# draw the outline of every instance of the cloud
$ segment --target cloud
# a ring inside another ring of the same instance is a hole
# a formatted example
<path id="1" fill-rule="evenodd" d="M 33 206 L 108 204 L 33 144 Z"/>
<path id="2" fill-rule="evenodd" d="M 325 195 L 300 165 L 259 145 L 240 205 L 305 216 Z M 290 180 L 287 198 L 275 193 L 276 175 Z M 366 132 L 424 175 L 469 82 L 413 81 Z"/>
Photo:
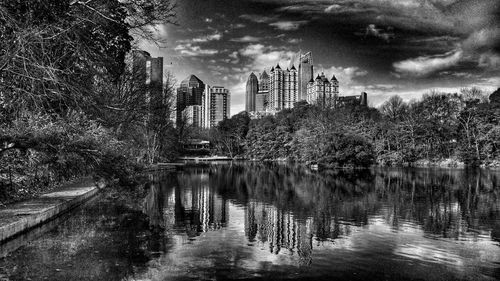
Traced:
<path id="1" fill-rule="evenodd" d="M 325 8 L 324 11 L 327 13 L 332 13 L 332 12 L 340 10 L 342 7 L 343 6 L 336 4 L 332 4 L 334 5 L 331 5 Z"/>
<path id="2" fill-rule="evenodd" d="M 229 53 L 229 58 L 232 58 L 229 61 L 229 63 L 236 64 L 240 62 L 240 60 L 238 56 L 238 51 L 233 51 L 230 55 Z"/>
<path id="3" fill-rule="evenodd" d="M 294 52 L 291 51 L 285 48 L 279 48 L 272 46 L 266 46 L 262 44 L 251 44 L 239 50 L 240 55 L 249 59 L 249 67 L 254 70 L 258 71 L 262 71 L 270 68 L 278 63 L 283 66 L 288 65 L 294 56 Z"/>
<path id="4" fill-rule="evenodd" d="M 301 4 L 296 4 L 294 5 L 290 5 L 282 7 L 276 9 L 276 12 L 282 13 L 283 12 L 299 13 L 306 14 L 311 14 L 320 12 L 322 10 L 322 6 L 321 5 Z"/>
<path id="5" fill-rule="evenodd" d="M 191 57 L 204 56 L 209 56 L 214 55 L 219 53 L 219 51 L 214 49 L 203 49 L 199 46 L 192 45 L 191 43 L 186 43 L 188 44 L 180 44 L 175 47 L 174 50 L 178 52 L 182 55 Z"/>
<path id="6" fill-rule="evenodd" d="M 369 24 L 365 29 L 364 37 L 374 37 L 379 38 L 385 41 L 385 42 L 389 42 L 390 40 L 395 38 L 395 36 L 393 32 L 385 32 L 383 29 L 377 28 L 375 24 Z M 388 31 L 392 30 L 391 26 L 390 28 L 389 26 Z"/>
<path id="7" fill-rule="evenodd" d="M 268 23 L 277 19 L 277 16 L 265 16 L 253 14 L 244 14 L 239 17 L 253 22 L 260 23 Z"/>
<path id="8" fill-rule="evenodd" d="M 303 39 L 293 38 L 289 38 L 291 39 L 287 39 L 286 42 L 288 42 L 290 44 L 297 44 L 303 41 L 301 40 Z"/>
<path id="9" fill-rule="evenodd" d="M 235 51 L 228 56 L 231 58 L 237 59 L 238 57 L 238 53 L 239 52 Z"/>
<path id="10" fill-rule="evenodd" d="M 406 74 L 414 76 L 424 76 L 437 71 L 446 69 L 456 65 L 459 63 L 463 56 L 463 51 L 460 49 L 441 55 L 435 56 L 422 56 L 394 63 L 393 66 L 398 73 L 402 74 Z"/>
<path id="11" fill-rule="evenodd" d="M 330 79 L 334 74 L 339 82 L 339 91 L 340 95 L 356 95 L 363 91 L 364 87 L 359 84 L 356 79 L 360 77 L 367 76 L 368 72 L 357 67 L 342 67 L 333 66 L 323 69 L 322 72 Z M 322 68 L 322 65 L 319 65 L 319 68 L 314 71 L 319 74 L 318 70 Z"/>
<path id="12" fill-rule="evenodd" d="M 478 65 L 480 67 L 489 69 L 494 70 L 500 69 L 500 55 L 490 52 L 482 54 L 481 54 L 479 58 Z"/>
<path id="13" fill-rule="evenodd" d="M 474 32 L 469 35 L 467 39 L 463 41 L 462 46 L 466 51 L 471 51 L 483 49 L 490 49 L 496 47 L 500 44 L 500 28 L 484 28 Z"/>
<path id="14" fill-rule="evenodd" d="M 252 42 L 257 42 L 263 39 L 260 37 L 256 37 L 247 35 L 240 38 L 234 38 L 229 41 L 238 42 L 247 42 L 245 43 Z"/>
<path id="15" fill-rule="evenodd" d="M 236 29 L 245 28 L 246 26 L 245 24 L 239 23 L 237 24 L 232 24 L 230 25 L 230 29 Z"/>
<path id="16" fill-rule="evenodd" d="M 229 88 L 231 95 L 231 115 L 233 115 L 237 114 L 245 109 L 245 102 L 246 86 L 246 82 L 242 82 L 234 85 Z"/>
<path id="17" fill-rule="evenodd" d="M 222 39 L 223 36 L 222 33 L 216 31 L 214 34 L 207 35 L 200 37 L 194 38 L 191 40 L 192 42 L 201 43 L 212 41 L 217 41 L 221 39 Z"/>
<path id="18" fill-rule="evenodd" d="M 357 23 L 377 22 L 377 24 L 394 26 L 397 30 L 426 31 L 436 34 L 468 34 L 482 27 L 498 21 L 498 0 L 482 0 L 478 1 L 458 0 L 335 0 L 253 0 L 261 2 L 270 2 L 279 6 L 276 11 L 287 13 L 294 15 L 298 13 L 309 16 L 318 17 L 336 22 Z"/>
<path id="19" fill-rule="evenodd" d="M 205 18 L 205 22 L 208 23 L 212 23 L 213 21 L 213 19 L 209 18 Z"/>
<path id="20" fill-rule="evenodd" d="M 494 51 L 500 41 L 500 28 L 483 28 L 470 34 L 465 40 L 456 44 L 456 49 L 443 55 L 431 56 L 423 56 L 394 63 L 393 66 L 398 74 L 407 74 L 415 76 L 424 76 L 434 72 L 447 69 L 458 64 L 462 61 L 466 61 L 472 59 L 476 60 L 479 67 L 496 70 L 500 67 L 500 56 Z M 439 39 L 444 37 L 433 37 Z"/>
<path id="21" fill-rule="evenodd" d="M 292 31 L 297 30 L 301 27 L 300 26 L 305 24 L 309 22 L 304 20 L 303 20 L 301 21 L 280 21 L 272 23 L 269 24 L 269 25 L 274 27 L 277 29 L 287 31 Z"/>

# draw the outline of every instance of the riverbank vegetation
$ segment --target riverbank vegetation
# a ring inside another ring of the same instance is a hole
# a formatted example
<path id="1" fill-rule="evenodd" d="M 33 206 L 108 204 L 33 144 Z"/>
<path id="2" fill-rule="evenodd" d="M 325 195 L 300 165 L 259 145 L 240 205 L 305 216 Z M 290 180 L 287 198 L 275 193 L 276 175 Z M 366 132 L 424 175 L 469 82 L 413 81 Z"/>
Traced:
<path id="1" fill-rule="evenodd" d="M 172 23 L 175 19 L 175 6 L 173 2 L 160 0 L 146 1 L 139 0 L 119 1 L 77 1 L 41 0 L 29 1 L 5 0 L 0 3 L 0 201 L 4 202 L 25 197 L 84 174 L 118 180 L 123 184 L 131 181 L 130 177 L 137 168 L 159 160 L 174 157 L 171 153 L 175 135 L 170 117 L 174 81 L 171 75 L 164 77 L 165 87 L 161 96 L 149 98 L 147 86 L 135 83 L 131 67 L 132 61 L 131 53 L 137 40 L 157 41 L 155 28 L 162 24 Z"/>
<path id="2" fill-rule="evenodd" d="M 352 167 L 369 166 L 375 164 L 391 166 L 407 165 L 411 166 L 434 165 L 459 166 L 500 166 L 500 109 L 499 90 L 490 95 L 476 88 L 470 88 L 455 94 L 432 92 L 423 96 L 420 100 L 404 101 L 398 96 L 393 96 L 378 108 L 350 107 L 327 109 L 303 103 L 297 103 L 294 109 L 284 110 L 274 116 L 268 116 L 251 121 L 245 111 L 223 122 L 209 133 L 218 153 L 258 160 L 290 160 L 305 163 L 315 163 L 329 167 Z"/>

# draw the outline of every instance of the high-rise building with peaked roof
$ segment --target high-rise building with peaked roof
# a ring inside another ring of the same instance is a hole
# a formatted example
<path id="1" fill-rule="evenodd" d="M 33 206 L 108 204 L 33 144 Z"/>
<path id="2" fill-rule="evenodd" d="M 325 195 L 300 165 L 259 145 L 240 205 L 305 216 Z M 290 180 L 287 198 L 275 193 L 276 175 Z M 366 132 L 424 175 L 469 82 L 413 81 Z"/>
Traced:
<path id="1" fill-rule="evenodd" d="M 277 66 L 272 68 L 270 72 L 269 81 L 268 110 L 273 111 L 279 111 L 283 109 L 292 108 L 295 102 L 299 101 L 298 84 L 298 77 L 296 68 L 292 65 L 291 69 L 282 70 L 278 63 Z"/>
<path id="2" fill-rule="evenodd" d="M 256 75 L 252 72 L 249 77 L 247 81 L 246 88 L 246 99 L 245 108 L 247 112 L 252 112 L 256 111 L 256 99 L 259 89 L 259 83 Z"/>
<path id="3" fill-rule="evenodd" d="M 307 86 L 307 99 L 306 99 L 309 104 L 315 104 L 319 105 L 323 107 L 335 107 L 335 102 L 338 96 L 338 81 L 334 75 L 329 81 L 326 77 L 324 73 L 323 73 L 315 78 L 310 80 Z"/>
<path id="4" fill-rule="evenodd" d="M 265 70 L 264 70 L 262 74 L 260 75 L 259 84 L 259 89 L 258 93 L 256 97 L 255 110 L 257 112 L 266 112 L 267 110 L 268 99 L 269 91 L 269 76 Z"/>
<path id="5" fill-rule="evenodd" d="M 202 105 L 202 96 L 205 89 L 205 84 L 199 78 L 194 75 L 191 75 L 181 82 L 179 87 L 177 90 L 177 99 L 176 103 L 177 109 L 177 124 L 179 125 L 182 119 L 182 113 L 184 109 L 188 106 L 193 105 Z"/>
<path id="6" fill-rule="evenodd" d="M 268 75 L 266 71 L 262 73 L 258 82 L 259 91 L 255 100 L 255 114 L 252 116 L 262 116 L 286 109 L 293 108 L 296 102 L 305 101 L 309 103 L 327 107 L 341 107 L 347 105 L 356 105 L 367 106 L 367 94 L 348 96 L 339 96 L 339 82 L 334 74 L 331 79 L 326 78 L 324 72 L 314 78 L 314 70 L 312 54 L 311 52 L 304 53 L 300 52 L 291 59 L 289 67 L 284 71 L 278 63 L 275 67 L 272 67 Z M 253 104 L 252 101 L 246 103 L 249 105 Z M 298 65 L 298 70 L 295 66 Z"/>

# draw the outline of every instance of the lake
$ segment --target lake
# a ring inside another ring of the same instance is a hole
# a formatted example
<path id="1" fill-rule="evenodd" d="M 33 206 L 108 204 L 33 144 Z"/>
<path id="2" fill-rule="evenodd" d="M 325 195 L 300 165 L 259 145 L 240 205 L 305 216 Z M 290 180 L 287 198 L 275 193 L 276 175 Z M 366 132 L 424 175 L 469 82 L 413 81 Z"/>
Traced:
<path id="1" fill-rule="evenodd" d="M 139 187 L 125 187 L 109 189 L 72 212 L 1 246 L 0 280 L 227 280 L 234 279 L 259 280 L 500 280 L 500 172 L 480 170 L 413 169 L 330 170 L 317 172 L 296 166 L 273 164 L 232 163 L 187 168 L 177 172 L 159 172 L 149 175 L 149 182 Z"/>

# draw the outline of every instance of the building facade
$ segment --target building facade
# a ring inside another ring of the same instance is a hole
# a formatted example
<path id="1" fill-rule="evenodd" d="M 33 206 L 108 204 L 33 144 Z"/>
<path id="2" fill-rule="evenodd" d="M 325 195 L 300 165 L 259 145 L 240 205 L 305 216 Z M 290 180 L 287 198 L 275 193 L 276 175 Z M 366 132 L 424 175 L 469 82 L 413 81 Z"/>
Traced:
<path id="1" fill-rule="evenodd" d="M 339 96 L 336 101 L 336 107 L 340 107 L 359 106 L 367 107 L 368 106 L 367 93 L 363 91 L 360 95 L 344 96 Z"/>
<path id="2" fill-rule="evenodd" d="M 299 53 L 299 64 L 298 62 L 299 67 L 298 76 L 299 74 L 298 80 L 299 78 L 299 100 L 306 100 L 307 98 L 307 87 L 310 80 L 313 79 L 314 75 L 313 59 L 312 54 L 311 52 L 308 52 L 304 54 Z"/>
<path id="3" fill-rule="evenodd" d="M 246 88 L 246 99 L 245 108 L 247 112 L 252 112 L 256 111 L 256 98 L 259 91 L 259 83 L 257 77 L 254 73 L 251 73 L 247 81 Z"/>
<path id="4" fill-rule="evenodd" d="M 293 108 L 293 105 L 299 100 L 298 83 L 298 74 L 296 69 L 293 65 L 291 69 L 282 70 L 278 63 L 276 67 L 271 69 L 269 79 L 268 110 L 273 111 L 279 111 L 284 109 Z"/>
<path id="5" fill-rule="evenodd" d="M 246 109 L 254 118 L 258 118 L 266 115 L 273 114 L 284 109 L 292 109 L 297 101 L 307 101 L 308 103 L 330 108 L 354 105 L 367 106 L 367 93 L 362 93 L 361 95 L 349 96 L 339 96 L 339 82 L 334 74 L 330 80 L 322 73 L 314 78 L 314 69 L 312 53 L 310 52 L 304 53 L 300 52 L 291 59 L 289 68 L 283 70 L 278 64 L 270 69 L 269 76 L 265 70 L 257 81 L 255 74 L 252 73 L 248 79 L 247 84 Z M 257 84 L 258 91 L 253 101 L 253 94 L 255 90 L 254 84 Z M 298 64 L 298 69 L 294 66 Z"/>
<path id="6" fill-rule="evenodd" d="M 179 87 L 177 90 L 177 97 L 176 102 L 177 112 L 176 117 L 178 126 L 182 120 L 182 113 L 184 109 L 188 106 L 195 105 L 202 105 L 202 99 L 203 93 L 205 89 L 205 84 L 199 78 L 194 75 L 191 75 L 181 82 Z"/>
<path id="7" fill-rule="evenodd" d="M 186 122 L 187 125 L 190 125 L 194 127 L 201 127 L 202 125 L 202 106 L 200 105 L 191 105 L 186 107 L 183 111 L 183 117 Z"/>
<path id="8" fill-rule="evenodd" d="M 255 107 L 255 111 L 258 112 L 266 112 L 267 110 L 269 90 L 269 76 L 266 71 L 262 71 L 264 72 L 260 75 L 259 88 L 259 90 L 256 97 Z"/>
<path id="9" fill-rule="evenodd" d="M 230 94 L 229 90 L 219 86 L 215 86 L 211 87 L 208 85 L 206 85 L 202 97 L 202 120 L 201 120 L 203 128 L 211 128 L 217 126 L 220 121 L 224 120 L 229 118 L 230 114 Z"/>
<path id="10" fill-rule="evenodd" d="M 133 57 L 132 70 L 135 89 L 133 90 L 144 96 L 145 102 L 150 105 L 160 103 L 163 101 L 163 57 L 153 58 L 148 52 L 140 50 L 133 50 Z"/>
<path id="11" fill-rule="evenodd" d="M 326 77 L 324 73 L 321 74 L 317 76 L 315 80 L 311 79 L 307 86 L 307 90 L 306 101 L 310 104 L 315 104 L 324 107 L 335 107 L 335 102 L 337 99 L 339 93 L 338 88 L 338 81 L 334 75 L 329 81 Z"/>

